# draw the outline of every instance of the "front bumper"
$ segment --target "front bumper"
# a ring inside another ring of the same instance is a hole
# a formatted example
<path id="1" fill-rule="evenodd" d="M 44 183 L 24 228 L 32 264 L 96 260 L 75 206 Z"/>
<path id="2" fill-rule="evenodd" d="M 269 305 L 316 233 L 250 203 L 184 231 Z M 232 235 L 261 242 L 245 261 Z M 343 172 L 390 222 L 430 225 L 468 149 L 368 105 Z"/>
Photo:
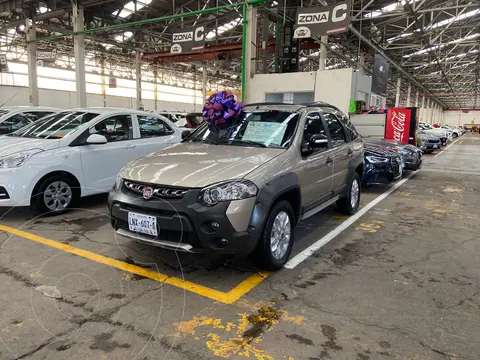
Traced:
<path id="1" fill-rule="evenodd" d="M 15 169 L 0 169 L 0 207 L 30 206 L 31 192 L 30 176 L 25 175 L 24 168 L 22 167 Z"/>
<path id="2" fill-rule="evenodd" d="M 402 161 L 403 169 L 406 170 L 417 170 L 421 167 L 423 159 L 422 160 L 421 153 L 417 153 L 411 156 L 402 156 Z"/>
<path id="3" fill-rule="evenodd" d="M 383 184 L 392 182 L 401 179 L 403 174 L 403 166 L 401 160 L 397 162 L 393 162 L 389 164 L 385 165 L 381 164 L 374 164 L 367 161 L 365 163 L 365 172 L 364 177 L 362 180 L 364 185 L 379 184 Z"/>
<path id="4" fill-rule="evenodd" d="M 253 251 L 256 245 L 262 229 L 257 228 L 249 225 L 254 210 L 255 202 L 254 198 L 229 202 L 223 202 L 211 207 L 205 207 L 197 201 L 201 189 L 189 189 L 181 199 L 168 199 L 153 198 L 146 200 L 140 195 L 133 192 L 122 185 L 119 191 L 111 191 L 108 198 L 108 203 L 112 225 L 119 235 L 126 236 L 140 242 L 172 250 L 193 252 L 238 253 L 248 254 Z M 157 223 L 158 237 L 136 233 L 129 230 L 128 219 L 129 212 L 155 216 Z M 249 218 L 241 230 L 231 215 L 233 207 L 236 211 L 233 216 Z M 216 231 L 212 226 L 213 221 L 219 225 Z"/>

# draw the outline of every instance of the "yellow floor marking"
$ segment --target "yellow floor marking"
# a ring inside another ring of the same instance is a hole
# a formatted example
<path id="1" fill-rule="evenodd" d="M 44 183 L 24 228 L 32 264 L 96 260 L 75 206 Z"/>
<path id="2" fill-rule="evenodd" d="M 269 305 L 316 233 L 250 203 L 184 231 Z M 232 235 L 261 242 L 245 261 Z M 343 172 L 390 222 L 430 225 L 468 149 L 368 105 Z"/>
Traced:
<path id="1" fill-rule="evenodd" d="M 354 229 L 356 230 L 374 233 L 378 231 L 379 229 L 383 227 L 384 222 L 382 221 L 374 221 L 371 223 L 362 223 Z"/>
<path id="2" fill-rule="evenodd" d="M 178 278 L 146 269 L 136 265 L 130 264 L 68 245 L 17 229 L 4 225 L 0 225 L 0 230 L 19 236 L 25 239 L 31 240 L 72 254 L 81 257 L 131 273 L 139 275 L 167 284 L 172 285 L 177 287 L 219 302 L 230 304 L 236 301 L 262 282 L 271 273 L 267 272 L 255 273 L 228 292 L 224 292 Z"/>

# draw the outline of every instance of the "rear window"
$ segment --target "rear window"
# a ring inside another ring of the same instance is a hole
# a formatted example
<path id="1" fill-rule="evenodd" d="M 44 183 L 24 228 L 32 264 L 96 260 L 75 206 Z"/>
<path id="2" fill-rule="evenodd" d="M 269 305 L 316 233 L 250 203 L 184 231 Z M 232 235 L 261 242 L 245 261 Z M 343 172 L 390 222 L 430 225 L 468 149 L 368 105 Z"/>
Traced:
<path id="1" fill-rule="evenodd" d="M 13 136 L 34 138 L 55 139 L 62 138 L 68 136 L 78 130 L 80 126 L 91 121 L 93 119 L 99 115 L 95 113 L 74 111 L 67 111 L 64 112 L 53 114 L 42 119 L 34 123 L 11 134 Z"/>

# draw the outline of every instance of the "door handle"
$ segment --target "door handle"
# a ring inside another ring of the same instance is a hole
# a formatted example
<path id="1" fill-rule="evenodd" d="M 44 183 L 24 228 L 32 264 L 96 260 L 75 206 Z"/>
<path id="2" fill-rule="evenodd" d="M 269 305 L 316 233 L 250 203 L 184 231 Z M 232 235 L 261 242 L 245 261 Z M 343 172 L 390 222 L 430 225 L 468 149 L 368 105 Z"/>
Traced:
<path id="1" fill-rule="evenodd" d="M 330 157 L 328 157 L 326 161 L 326 165 L 327 164 L 333 163 L 333 159 Z"/>
<path id="2" fill-rule="evenodd" d="M 133 145 L 127 145 L 123 148 L 128 149 L 133 149 L 137 146 L 135 145 L 131 144 Z"/>

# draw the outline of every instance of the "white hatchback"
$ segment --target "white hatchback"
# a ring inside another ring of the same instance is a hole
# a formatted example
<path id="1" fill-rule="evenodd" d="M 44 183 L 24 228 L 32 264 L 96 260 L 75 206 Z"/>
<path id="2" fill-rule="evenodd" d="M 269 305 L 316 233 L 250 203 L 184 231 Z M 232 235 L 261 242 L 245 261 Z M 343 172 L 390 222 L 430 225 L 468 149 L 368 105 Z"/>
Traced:
<path id="1" fill-rule="evenodd" d="M 45 107 L 21 106 L 11 106 L 7 107 L 0 107 L 0 135 L 8 134 L 34 122 L 44 117 L 57 112 L 61 111 L 60 109 Z"/>
<path id="2" fill-rule="evenodd" d="M 162 116 L 141 111 L 109 108 L 87 108 L 63 111 L 44 118 L 13 133 L 0 137 L 0 206 L 30 206 L 39 213 L 59 213 L 71 206 L 81 197 L 109 191 L 115 183 L 117 174 L 124 165 L 133 160 L 153 152 L 160 151 L 181 141 L 181 132 L 178 127 Z"/>

